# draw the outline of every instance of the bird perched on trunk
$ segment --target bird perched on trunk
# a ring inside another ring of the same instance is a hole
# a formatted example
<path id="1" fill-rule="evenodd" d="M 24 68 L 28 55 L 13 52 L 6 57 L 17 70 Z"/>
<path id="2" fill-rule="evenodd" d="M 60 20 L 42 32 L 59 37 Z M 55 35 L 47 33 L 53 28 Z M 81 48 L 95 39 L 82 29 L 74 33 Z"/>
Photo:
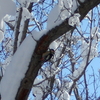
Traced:
<path id="1" fill-rule="evenodd" d="M 48 51 L 44 53 L 43 52 L 42 59 L 41 60 L 45 62 L 49 61 L 54 55 L 54 51 L 55 53 L 54 49 L 49 49 L 49 51 Z"/>

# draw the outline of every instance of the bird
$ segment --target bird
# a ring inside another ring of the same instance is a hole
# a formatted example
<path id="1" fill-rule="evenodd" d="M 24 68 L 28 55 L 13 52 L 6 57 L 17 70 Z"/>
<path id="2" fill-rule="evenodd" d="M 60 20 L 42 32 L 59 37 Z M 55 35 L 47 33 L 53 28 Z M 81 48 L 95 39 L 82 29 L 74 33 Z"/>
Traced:
<path id="1" fill-rule="evenodd" d="M 49 49 L 49 51 L 45 51 L 47 52 L 43 53 L 42 58 L 41 60 L 45 62 L 49 61 L 54 55 L 55 52 L 54 49 Z"/>

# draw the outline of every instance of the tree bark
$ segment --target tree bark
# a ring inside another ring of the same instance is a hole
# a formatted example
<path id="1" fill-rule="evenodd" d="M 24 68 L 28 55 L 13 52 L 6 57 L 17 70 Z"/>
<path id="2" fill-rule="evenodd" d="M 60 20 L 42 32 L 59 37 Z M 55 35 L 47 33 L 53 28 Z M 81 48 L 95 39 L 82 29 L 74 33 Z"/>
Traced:
<path id="1" fill-rule="evenodd" d="M 67 32 L 71 30 L 73 30 L 76 28 L 71 26 L 68 23 L 68 19 L 66 19 L 63 23 L 58 26 L 57 26 L 51 30 L 47 32 L 47 34 L 41 37 L 41 38 L 37 43 L 37 45 L 34 52 L 33 53 L 30 63 L 28 67 L 28 69 L 25 76 L 22 81 L 19 88 L 16 96 L 16 100 L 27 100 L 29 94 L 32 87 L 34 81 L 37 75 L 39 70 L 41 67 L 43 63 L 44 62 L 40 62 L 42 61 L 40 60 L 43 53 L 46 52 L 47 48 L 48 49 L 49 44 L 53 41 Z M 83 3 L 76 9 L 75 14 L 76 12 L 79 13 L 81 15 L 80 19 L 82 22 L 82 20 L 85 16 L 93 7 L 97 6 L 100 2 L 100 0 L 85 0 L 87 1 Z"/>
<path id="2" fill-rule="evenodd" d="M 15 35 L 14 44 L 13 54 L 16 52 L 17 48 L 17 43 L 19 34 L 20 24 L 22 16 L 22 6 L 19 10 L 19 15 L 17 19 L 16 24 L 14 30 L 15 31 L 14 34 Z"/>

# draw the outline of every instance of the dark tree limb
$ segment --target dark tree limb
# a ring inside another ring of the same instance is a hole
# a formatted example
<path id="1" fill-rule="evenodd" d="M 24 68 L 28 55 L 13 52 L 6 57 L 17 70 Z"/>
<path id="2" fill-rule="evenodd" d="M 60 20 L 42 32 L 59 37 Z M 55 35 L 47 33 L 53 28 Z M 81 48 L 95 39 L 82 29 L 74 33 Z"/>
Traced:
<path id="1" fill-rule="evenodd" d="M 18 37 L 19 35 L 20 24 L 22 16 L 22 8 L 20 8 L 19 11 L 19 15 L 17 19 L 16 24 L 14 30 L 15 30 L 15 34 L 14 45 L 13 54 L 16 52 L 17 48 Z"/>

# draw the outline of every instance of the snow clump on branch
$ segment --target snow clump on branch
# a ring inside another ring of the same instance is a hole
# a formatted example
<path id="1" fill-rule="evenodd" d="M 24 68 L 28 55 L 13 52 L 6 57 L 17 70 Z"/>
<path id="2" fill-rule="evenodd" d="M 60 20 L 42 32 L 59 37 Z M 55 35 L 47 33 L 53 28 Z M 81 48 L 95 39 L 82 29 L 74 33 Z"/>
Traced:
<path id="1" fill-rule="evenodd" d="M 75 13 L 74 15 L 70 17 L 68 22 L 70 26 L 76 26 L 74 25 L 79 26 L 80 22 L 80 18 L 79 20 L 80 14 L 79 13 Z"/>

